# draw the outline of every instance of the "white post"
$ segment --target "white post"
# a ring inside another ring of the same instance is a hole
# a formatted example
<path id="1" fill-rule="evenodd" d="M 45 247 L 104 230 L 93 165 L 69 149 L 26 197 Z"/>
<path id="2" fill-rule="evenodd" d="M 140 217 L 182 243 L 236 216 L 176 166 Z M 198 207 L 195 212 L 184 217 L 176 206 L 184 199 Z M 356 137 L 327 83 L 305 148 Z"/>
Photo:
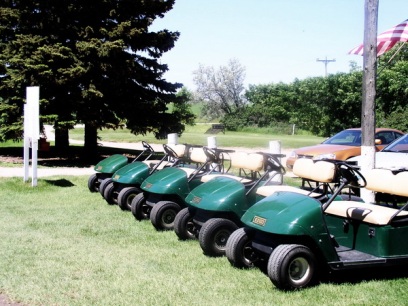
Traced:
<path id="1" fill-rule="evenodd" d="M 269 144 L 269 152 L 273 154 L 281 154 L 281 145 L 280 141 L 270 141 Z M 272 172 L 269 175 L 274 177 L 270 180 L 273 182 L 277 182 L 279 184 L 283 184 L 283 175 L 281 174 L 277 174 L 276 172 Z M 278 159 L 281 163 L 281 158 L 279 158 Z"/>
<path id="2" fill-rule="evenodd" d="M 26 87 L 26 99 L 27 103 L 24 107 L 24 181 L 28 180 L 29 151 L 28 145 L 31 140 L 32 158 L 32 187 L 37 186 L 37 160 L 38 140 L 40 135 L 39 112 L 39 86 L 33 87 Z"/>
<path id="3" fill-rule="evenodd" d="M 170 145 L 174 145 L 178 144 L 178 134 L 176 133 L 172 133 L 167 135 L 168 140 L 168 144 Z"/>
<path id="4" fill-rule="evenodd" d="M 25 182 L 27 182 L 29 178 L 29 160 L 30 144 L 29 129 L 30 123 L 29 125 L 30 120 L 30 116 L 27 104 L 25 104 L 24 107 L 24 141 L 23 162 L 23 169 L 24 173 L 23 180 Z"/>
<path id="5" fill-rule="evenodd" d="M 207 144 L 208 148 L 212 149 L 216 149 L 217 147 L 217 141 L 215 136 L 210 136 L 208 137 L 207 138 Z M 214 169 L 221 170 L 219 167 L 219 165 L 215 163 L 212 163 L 211 167 Z"/>
<path id="6" fill-rule="evenodd" d="M 214 149 L 217 148 L 217 140 L 215 136 L 209 136 L 211 137 L 207 137 L 207 144 L 208 148 Z"/>
<path id="7" fill-rule="evenodd" d="M 361 146 L 361 156 L 359 164 L 360 168 L 362 172 L 375 168 L 375 147 L 367 146 Z M 369 203 L 374 203 L 375 201 L 375 196 L 374 192 L 369 190 L 365 188 L 360 188 L 360 195 L 364 202 Z"/>
<path id="8" fill-rule="evenodd" d="M 37 169 L 38 151 L 38 139 L 33 139 L 32 142 L 32 187 L 38 186 L 37 185 Z"/>

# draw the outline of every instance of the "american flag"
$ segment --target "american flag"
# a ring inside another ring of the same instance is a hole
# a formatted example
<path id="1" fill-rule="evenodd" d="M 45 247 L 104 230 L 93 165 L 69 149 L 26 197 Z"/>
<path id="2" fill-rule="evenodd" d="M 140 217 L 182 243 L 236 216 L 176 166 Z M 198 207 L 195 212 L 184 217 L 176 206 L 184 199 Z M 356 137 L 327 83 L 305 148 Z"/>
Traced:
<path id="1" fill-rule="evenodd" d="M 377 36 L 377 56 L 379 56 L 391 49 L 393 46 L 399 42 L 408 42 L 408 19 L 403 22 Z M 363 43 L 348 52 L 350 54 L 363 55 L 364 48 Z"/>

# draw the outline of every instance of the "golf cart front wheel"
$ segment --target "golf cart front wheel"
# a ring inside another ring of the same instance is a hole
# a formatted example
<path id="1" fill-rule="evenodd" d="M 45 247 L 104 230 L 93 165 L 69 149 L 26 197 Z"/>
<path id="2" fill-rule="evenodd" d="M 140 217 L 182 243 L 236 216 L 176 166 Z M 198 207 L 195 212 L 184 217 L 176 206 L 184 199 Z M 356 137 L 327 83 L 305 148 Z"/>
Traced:
<path id="1" fill-rule="evenodd" d="M 115 184 L 114 186 L 113 182 L 110 182 L 109 184 L 105 186 L 105 189 L 103 193 L 103 197 L 109 205 L 112 205 L 116 204 L 114 196 L 115 188 Z"/>
<path id="2" fill-rule="evenodd" d="M 217 218 L 213 218 L 204 223 L 199 233 L 199 242 L 202 249 L 205 255 L 216 257 L 225 255 L 226 245 L 227 241 L 229 237 L 238 227 L 235 223 L 227 219 Z"/>
<path id="3" fill-rule="evenodd" d="M 143 193 L 140 193 L 134 197 L 131 204 L 131 211 L 136 220 L 140 221 L 145 219 L 149 219 L 151 207 L 150 206 L 146 204 L 146 200 Z"/>
<path id="4" fill-rule="evenodd" d="M 96 174 L 93 174 L 89 177 L 88 182 L 88 188 L 90 191 L 91 192 L 96 192 L 98 191 L 98 187 L 97 185 L 98 179 Z"/>
<path id="5" fill-rule="evenodd" d="M 317 277 L 317 264 L 316 257 L 308 247 L 302 245 L 290 244 L 284 244 L 276 247 L 273 251 L 269 259 L 267 269 L 268 275 L 274 285 L 278 288 L 284 290 L 293 290 L 313 285 L 316 281 Z"/>
<path id="6" fill-rule="evenodd" d="M 184 208 L 178 212 L 176 216 L 174 222 L 174 230 L 176 234 L 180 240 L 197 239 L 198 233 L 198 229 L 193 221 L 193 217 L 190 213 L 190 212 L 188 208 Z"/>
<path id="7" fill-rule="evenodd" d="M 172 230 L 174 227 L 174 221 L 177 214 L 180 210 L 180 206 L 176 203 L 171 201 L 160 201 L 154 205 L 151 211 L 150 219 L 154 227 L 158 230 Z"/>
<path id="8" fill-rule="evenodd" d="M 123 210 L 127 211 L 131 210 L 131 204 L 136 195 L 140 193 L 141 192 L 139 188 L 135 187 L 126 187 L 121 190 L 118 195 L 117 200 L 118 206 Z"/>
<path id="9" fill-rule="evenodd" d="M 106 186 L 108 186 L 108 184 L 109 184 L 114 180 L 111 178 L 104 178 L 106 179 L 102 180 L 99 186 L 99 191 L 102 196 L 103 198 L 104 196 L 104 194 Z"/>
<path id="10" fill-rule="evenodd" d="M 252 247 L 251 243 L 251 239 L 247 232 L 246 228 L 239 228 L 231 234 L 227 241 L 226 248 L 226 256 L 229 261 L 231 265 L 237 268 L 250 268 L 254 267 L 254 262 L 258 261 L 258 255 Z"/>

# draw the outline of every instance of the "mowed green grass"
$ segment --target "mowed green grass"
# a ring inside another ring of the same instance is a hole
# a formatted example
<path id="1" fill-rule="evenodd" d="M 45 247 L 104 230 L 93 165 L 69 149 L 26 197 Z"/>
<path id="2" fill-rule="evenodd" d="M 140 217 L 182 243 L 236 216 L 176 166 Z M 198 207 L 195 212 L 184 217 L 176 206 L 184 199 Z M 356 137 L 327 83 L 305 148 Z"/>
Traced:
<path id="1" fill-rule="evenodd" d="M 0 292 L 26 305 L 303 305 L 405 305 L 408 298 L 408 273 L 388 274 L 384 277 L 379 271 L 371 271 L 371 277 L 364 281 L 363 277 L 367 271 L 358 271 L 340 276 L 332 276 L 316 287 L 294 292 L 283 292 L 276 289 L 265 274 L 258 269 L 244 270 L 232 268 L 226 258 L 212 258 L 204 256 L 197 241 L 180 242 L 173 232 L 157 232 L 149 221 L 137 222 L 129 212 L 121 211 L 118 207 L 108 205 L 98 193 L 90 193 L 87 187 L 87 177 L 57 176 L 48 178 L 40 178 L 37 188 L 23 182 L 21 178 L 0 178 Z"/>
<path id="2" fill-rule="evenodd" d="M 212 124 L 201 124 L 199 123 L 194 126 L 187 126 L 185 131 L 178 139 L 180 143 L 185 143 L 199 145 L 206 145 L 208 142 L 208 137 L 216 137 L 218 147 L 235 147 L 258 148 L 269 148 L 269 141 L 280 141 L 282 148 L 297 148 L 310 145 L 314 145 L 322 142 L 324 138 L 311 135 L 275 135 L 264 133 L 232 132 L 228 131 L 224 133 L 210 134 L 205 134 Z M 150 143 L 166 143 L 168 139 L 159 140 L 155 139 L 154 135 L 150 133 L 143 135 L 132 135 L 128 129 L 121 129 L 113 130 L 103 129 L 97 133 L 101 141 L 126 142 L 139 142 L 144 140 Z M 69 132 L 70 138 L 83 141 L 84 129 L 77 127 Z"/>

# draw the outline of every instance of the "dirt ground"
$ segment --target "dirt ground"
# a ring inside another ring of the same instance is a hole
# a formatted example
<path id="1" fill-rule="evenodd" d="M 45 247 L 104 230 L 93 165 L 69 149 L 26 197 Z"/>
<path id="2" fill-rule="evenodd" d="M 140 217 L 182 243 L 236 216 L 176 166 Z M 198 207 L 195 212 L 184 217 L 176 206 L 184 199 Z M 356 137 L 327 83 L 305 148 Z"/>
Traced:
<path id="1" fill-rule="evenodd" d="M 0 306 L 24 306 L 24 304 L 12 302 L 10 300 L 6 295 L 2 294 L 0 294 Z"/>

